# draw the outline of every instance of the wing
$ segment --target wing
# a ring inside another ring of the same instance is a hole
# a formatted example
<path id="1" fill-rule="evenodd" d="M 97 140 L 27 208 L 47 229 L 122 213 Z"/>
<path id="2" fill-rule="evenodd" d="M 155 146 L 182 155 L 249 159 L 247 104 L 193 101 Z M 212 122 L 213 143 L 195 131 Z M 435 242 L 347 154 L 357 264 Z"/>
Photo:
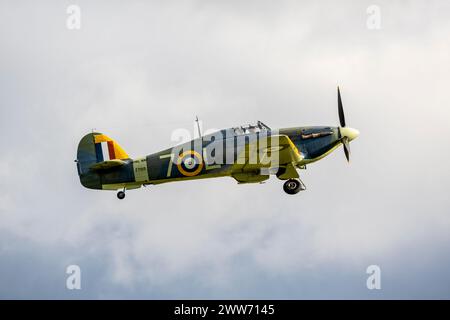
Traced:
<path id="1" fill-rule="evenodd" d="M 233 172 L 259 171 L 262 168 L 277 168 L 281 166 L 294 165 L 298 163 L 304 158 L 290 138 L 286 135 L 273 135 L 271 136 L 266 136 L 250 140 L 239 152 L 236 162 L 233 166 Z"/>
<path id="2" fill-rule="evenodd" d="M 280 148 L 277 159 L 278 159 L 278 163 L 273 163 L 280 165 L 292 164 L 296 164 L 300 162 L 303 158 L 302 154 L 300 153 L 298 149 L 292 141 L 287 135 L 279 135 L 277 147 Z"/>

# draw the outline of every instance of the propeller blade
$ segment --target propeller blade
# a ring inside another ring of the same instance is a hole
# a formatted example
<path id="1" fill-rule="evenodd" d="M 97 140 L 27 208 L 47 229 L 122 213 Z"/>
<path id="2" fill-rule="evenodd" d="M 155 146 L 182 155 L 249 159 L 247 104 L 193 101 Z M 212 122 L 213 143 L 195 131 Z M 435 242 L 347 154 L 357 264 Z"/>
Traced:
<path id="1" fill-rule="evenodd" d="M 342 139 L 344 151 L 347 161 L 350 162 L 350 147 L 349 142 L 347 137 L 345 137 Z"/>
<path id="2" fill-rule="evenodd" d="M 341 127 L 345 127 L 346 126 L 344 112 L 341 97 L 340 90 L 338 86 L 338 109 L 340 124 Z"/>

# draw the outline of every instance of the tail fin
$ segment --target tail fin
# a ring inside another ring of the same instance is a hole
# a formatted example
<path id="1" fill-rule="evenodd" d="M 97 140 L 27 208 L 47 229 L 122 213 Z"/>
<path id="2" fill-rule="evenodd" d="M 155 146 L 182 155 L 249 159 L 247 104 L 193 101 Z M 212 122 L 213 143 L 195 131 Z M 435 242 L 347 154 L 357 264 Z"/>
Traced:
<path id="1" fill-rule="evenodd" d="M 119 160 L 128 159 L 129 157 L 127 153 L 121 148 L 119 144 L 112 139 L 105 135 L 100 133 L 94 133 L 94 143 L 96 152 L 96 156 L 97 162 L 119 159 Z"/>
<path id="2" fill-rule="evenodd" d="M 101 188 L 101 184 L 99 175 L 89 169 L 101 167 L 103 165 L 95 166 L 98 164 L 108 162 L 117 162 L 120 160 L 129 159 L 128 155 L 120 146 L 116 141 L 101 133 L 92 132 L 86 135 L 80 140 L 77 151 L 77 158 L 78 172 L 81 182 L 85 187 L 97 189 L 97 188 Z"/>

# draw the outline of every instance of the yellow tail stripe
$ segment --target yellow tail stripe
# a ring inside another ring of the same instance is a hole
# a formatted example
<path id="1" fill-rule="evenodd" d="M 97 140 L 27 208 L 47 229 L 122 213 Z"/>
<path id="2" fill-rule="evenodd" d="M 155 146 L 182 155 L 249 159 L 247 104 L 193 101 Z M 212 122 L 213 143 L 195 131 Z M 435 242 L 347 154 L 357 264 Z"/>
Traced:
<path id="1" fill-rule="evenodd" d="M 105 134 L 96 134 L 98 135 L 94 135 L 94 142 L 95 144 L 105 142 L 112 141 L 113 143 L 114 149 L 115 159 L 126 159 L 130 158 L 128 154 L 121 148 L 119 144 Z"/>

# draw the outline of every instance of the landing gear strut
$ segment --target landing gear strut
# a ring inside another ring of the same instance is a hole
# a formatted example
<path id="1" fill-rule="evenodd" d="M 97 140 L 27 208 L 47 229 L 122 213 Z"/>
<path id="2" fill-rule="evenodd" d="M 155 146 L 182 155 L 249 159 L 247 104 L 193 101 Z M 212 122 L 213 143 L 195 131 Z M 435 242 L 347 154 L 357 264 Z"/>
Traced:
<path id="1" fill-rule="evenodd" d="M 121 200 L 125 198 L 125 189 L 118 191 L 117 195 L 118 199 L 119 199 Z"/>
<path id="2" fill-rule="evenodd" d="M 288 194 L 292 195 L 297 193 L 306 189 L 306 188 L 302 181 L 298 179 L 290 179 L 286 181 L 283 186 L 283 190 Z"/>

